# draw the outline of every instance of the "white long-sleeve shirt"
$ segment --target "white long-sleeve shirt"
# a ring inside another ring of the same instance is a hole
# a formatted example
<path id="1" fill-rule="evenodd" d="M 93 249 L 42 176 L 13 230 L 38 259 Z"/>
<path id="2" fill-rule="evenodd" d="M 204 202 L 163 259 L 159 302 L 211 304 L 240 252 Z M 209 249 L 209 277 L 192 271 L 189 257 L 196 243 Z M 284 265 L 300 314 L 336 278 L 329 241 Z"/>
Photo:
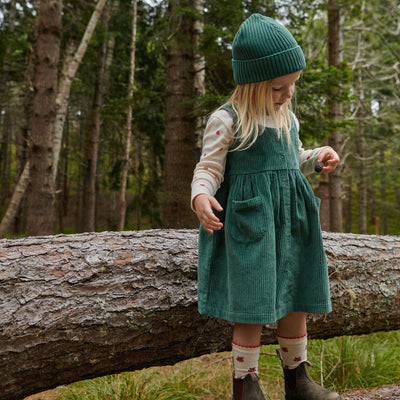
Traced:
<path id="1" fill-rule="evenodd" d="M 198 195 L 204 193 L 214 196 L 223 181 L 227 154 L 234 140 L 234 124 L 231 116 L 226 110 L 220 109 L 213 113 L 209 119 L 204 132 L 202 154 L 199 162 L 198 162 L 194 171 L 194 175 L 191 186 L 191 200 L 193 206 L 193 199 Z M 299 141 L 300 170 L 305 175 L 312 173 L 320 153 L 324 147 L 308 150 L 303 150 L 301 141 Z M 266 127 L 274 127 L 272 118 Z M 299 124 L 297 118 L 294 119 L 299 131 Z"/>

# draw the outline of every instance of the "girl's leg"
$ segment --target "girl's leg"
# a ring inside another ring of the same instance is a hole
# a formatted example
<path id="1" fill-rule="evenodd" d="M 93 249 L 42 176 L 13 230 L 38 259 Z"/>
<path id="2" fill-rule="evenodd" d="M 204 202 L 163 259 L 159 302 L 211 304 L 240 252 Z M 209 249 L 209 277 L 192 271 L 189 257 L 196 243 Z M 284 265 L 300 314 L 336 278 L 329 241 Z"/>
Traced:
<path id="1" fill-rule="evenodd" d="M 242 324 L 236 323 L 233 330 L 232 351 L 234 369 L 233 388 L 233 400 L 266 400 L 258 383 L 258 363 L 261 344 L 260 344 L 262 325 L 254 324 Z"/>
<path id="2" fill-rule="evenodd" d="M 304 336 L 307 332 L 306 321 L 306 317 L 305 313 L 301 312 L 293 312 L 288 314 L 284 317 L 278 321 L 278 326 L 277 330 L 278 336 L 285 337 L 299 337 Z"/>
<path id="3" fill-rule="evenodd" d="M 281 358 L 284 368 L 289 369 L 294 369 L 302 362 L 307 361 L 307 335 L 306 318 L 305 313 L 299 312 L 293 312 L 288 314 L 280 320 L 278 321 L 277 334 L 278 342 L 280 346 L 280 351 Z"/>
<path id="4" fill-rule="evenodd" d="M 255 324 L 245 324 L 235 323 L 233 331 L 233 342 L 241 346 L 248 347 L 260 346 L 261 334 L 263 325 Z"/>
<path id="5" fill-rule="evenodd" d="M 243 379 L 250 373 L 258 373 L 258 364 L 261 344 L 260 341 L 261 337 L 262 325 L 254 324 L 242 324 L 236 323 L 233 330 L 232 349 L 234 372 L 235 379 Z"/>
<path id="6" fill-rule="evenodd" d="M 284 369 L 286 400 L 339 400 L 339 394 L 331 392 L 323 388 L 312 381 L 307 372 L 306 366 L 307 362 L 307 341 L 306 314 L 299 312 L 294 312 L 288 314 L 280 320 L 278 322 L 277 334 L 280 347 L 278 351 Z"/>

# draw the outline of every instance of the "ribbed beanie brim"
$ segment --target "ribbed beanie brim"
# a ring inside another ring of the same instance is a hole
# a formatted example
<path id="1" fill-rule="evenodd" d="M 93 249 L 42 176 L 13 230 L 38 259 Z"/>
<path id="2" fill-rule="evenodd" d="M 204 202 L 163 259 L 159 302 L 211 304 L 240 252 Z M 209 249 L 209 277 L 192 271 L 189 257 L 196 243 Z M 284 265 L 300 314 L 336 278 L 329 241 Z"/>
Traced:
<path id="1" fill-rule="evenodd" d="M 252 14 L 240 27 L 234 39 L 232 47 L 232 62 L 234 79 L 237 84 L 242 84 L 259 82 L 274 79 L 304 69 L 306 65 L 304 55 L 302 50 L 290 32 L 282 25 L 273 19 L 259 14 Z"/>

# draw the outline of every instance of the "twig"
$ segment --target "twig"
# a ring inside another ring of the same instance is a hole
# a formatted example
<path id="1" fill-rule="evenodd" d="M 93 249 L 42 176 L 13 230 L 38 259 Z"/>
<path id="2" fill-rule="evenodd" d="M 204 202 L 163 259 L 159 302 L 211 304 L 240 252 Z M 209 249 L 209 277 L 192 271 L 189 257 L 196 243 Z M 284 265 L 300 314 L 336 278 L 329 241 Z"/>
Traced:
<path id="1" fill-rule="evenodd" d="M 270 356 L 277 357 L 279 356 L 275 353 L 267 353 L 261 352 L 260 355 L 265 355 Z"/>
<path id="2" fill-rule="evenodd" d="M 325 342 L 326 341 L 322 340 L 322 344 L 320 360 L 320 383 L 323 388 L 324 386 L 323 369 L 323 364 L 324 350 L 324 346 Z"/>
<path id="3" fill-rule="evenodd" d="M 340 361 L 341 360 L 339 360 L 332 369 L 327 376 L 326 379 L 330 379 L 329 378 L 337 367 L 339 365 Z"/>
<path id="4" fill-rule="evenodd" d="M 226 360 L 228 360 L 232 358 L 232 357 L 233 356 L 229 355 L 218 359 L 214 361 L 209 363 L 207 366 L 202 368 L 202 369 L 206 369 L 212 366 L 212 365 L 220 363 Z M 194 376 L 199 374 L 199 372 L 197 371 L 186 376 L 179 381 L 182 382 Z"/>

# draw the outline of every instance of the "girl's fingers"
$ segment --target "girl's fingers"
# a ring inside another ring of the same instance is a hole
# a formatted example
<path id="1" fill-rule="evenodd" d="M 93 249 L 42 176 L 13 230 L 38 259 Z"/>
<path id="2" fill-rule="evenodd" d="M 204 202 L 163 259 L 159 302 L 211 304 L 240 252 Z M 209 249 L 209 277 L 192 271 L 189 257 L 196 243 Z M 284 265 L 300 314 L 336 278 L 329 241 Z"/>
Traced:
<path id="1" fill-rule="evenodd" d="M 219 202 L 213 197 L 212 197 L 210 201 L 211 206 L 218 211 L 222 211 L 223 209 Z"/>
<path id="2" fill-rule="evenodd" d="M 196 199 L 196 212 L 200 222 L 203 227 L 208 233 L 212 234 L 214 230 L 220 230 L 223 226 L 218 217 L 213 213 L 213 208 L 218 211 L 222 211 L 223 210 L 221 206 L 217 200 L 213 196 L 203 195 L 199 195 Z"/>
<path id="3" fill-rule="evenodd" d="M 223 225 L 215 215 L 213 214 L 211 218 L 208 218 L 200 219 L 200 221 L 203 227 L 207 232 L 212 233 L 213 233 L 214 230 L 220 230 L 223 226 Z"/>
<path id="4" fill-rule="evenodd" d="M 328 173 L 334 171 L 340 161 L 338 154 L 332 149 L 332 148 L 328 147 L 321 151 L 320 155 L 318 158 L 318 162 L 324 164 L 324 166 L 321 172 Z"/>

